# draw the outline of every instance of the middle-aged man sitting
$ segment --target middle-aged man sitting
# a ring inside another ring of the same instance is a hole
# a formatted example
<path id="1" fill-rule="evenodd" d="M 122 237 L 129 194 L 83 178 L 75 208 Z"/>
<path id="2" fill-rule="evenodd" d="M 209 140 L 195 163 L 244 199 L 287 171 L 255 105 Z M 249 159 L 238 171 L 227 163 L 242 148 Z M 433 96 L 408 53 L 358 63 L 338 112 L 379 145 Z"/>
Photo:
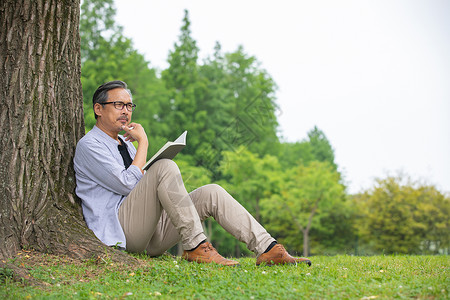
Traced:
<path id="1" fill-rule="evenodd" d="M 227 259 L 220 255 L 207 240 L 201 222 L 211 216 L 225 229 L 257 255 L 256 265 L 294 264 L 302 262 L 312 265 L 309 259 L 292 257 L 236 200 L 219 185 L 213 184 L 203 186 L 189 193 L 186 191 L 178 166 L 172 160 L 164 159 L 157 161 L 145 173 L 142 169 L 145 164 L 149 142 L 143 127 L 137 123 L 130 123 L 133 110 L 136 106 L 132 101 L 131 93 L 123 81 L 113 81 L 100 85 L 93 96 L 93 106 L 97 125 L 78 142 L 74 159 L 74 164 L 76 175 L 76 193 L 81 198 L 84 217 L 88 226 L 103 243 L 109 246 L 119 246 L 131 252 L 145 252 L 151 256 L 160 255 L 180 241 L 184 250 L 182 257 L 187 260 L 202 263 L 212 262 L 228 266 L 239 265 L 237 261 Z M 137 149 L 132 145 L 133 140 L 137 142 Z M 125 131 L 124 135 L 119 135 L 120 131 Z"/>

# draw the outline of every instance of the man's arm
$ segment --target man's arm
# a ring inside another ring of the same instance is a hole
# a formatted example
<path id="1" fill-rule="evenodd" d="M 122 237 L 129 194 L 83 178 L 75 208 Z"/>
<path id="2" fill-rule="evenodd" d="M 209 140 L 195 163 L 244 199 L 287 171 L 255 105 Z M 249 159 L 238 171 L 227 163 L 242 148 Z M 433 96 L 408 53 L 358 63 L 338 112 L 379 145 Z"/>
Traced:
<path id="1" fill-rule="evenodd" d="M 122 159 L 118 153 L 117 148 L 113 148 L 117 153 L 117 158 L 114 157 L 107 145 L 95 139 L 82 140 L 78 143 L 74 159 L 74 164 L 77 175 L 80 179 L 97 184 L 112 192 L 122 195 L 127 195 L 134 187 L 142 177 L 142 173 L 138 166 L 131 166 L 127 169 L 118 161 Z"/>
<path id="2" fill-rule="evenodd" d="M 123 130 L 127 133 L 123 134 L 127 141 L 137 141 L 138 145 L 136 154 L 132 164 L 140 168 L 142 173 L 145 173 L 142 169 L 146 162 L 148 148 L 149 144 L 148 143 L 148 139 L 144 129 L 141 124 L 135 123 L 131 123 L 127 126 L 123 126 Z"/>

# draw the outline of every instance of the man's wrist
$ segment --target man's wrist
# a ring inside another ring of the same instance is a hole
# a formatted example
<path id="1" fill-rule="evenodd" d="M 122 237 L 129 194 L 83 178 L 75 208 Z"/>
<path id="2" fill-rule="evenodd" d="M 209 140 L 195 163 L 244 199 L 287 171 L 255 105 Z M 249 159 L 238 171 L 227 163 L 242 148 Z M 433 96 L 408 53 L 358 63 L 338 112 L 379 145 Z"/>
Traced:
<path id="1" fill-rule="evenodd" d="M 149 144 L 147 139 L 146 139 L 142 141 L 138 141 L 138 148 L 143 147 L 148 148 Z"/>

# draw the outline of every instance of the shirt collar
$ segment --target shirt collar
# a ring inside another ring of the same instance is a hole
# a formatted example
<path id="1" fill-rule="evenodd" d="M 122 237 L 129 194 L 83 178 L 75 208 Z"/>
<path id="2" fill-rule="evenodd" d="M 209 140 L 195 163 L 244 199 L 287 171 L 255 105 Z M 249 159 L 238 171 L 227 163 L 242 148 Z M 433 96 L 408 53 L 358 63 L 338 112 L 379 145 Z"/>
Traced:
<path id="1" fill-rule="evenodd" d="M 99 135 L 103 139 L 109 142 L 113 142 L 115 145 L 119 145 L 119 141 L 118 141 L 110 136 L 95 125 L 94 125 L 93 129 L 92 129 L 96 135 Z"/>

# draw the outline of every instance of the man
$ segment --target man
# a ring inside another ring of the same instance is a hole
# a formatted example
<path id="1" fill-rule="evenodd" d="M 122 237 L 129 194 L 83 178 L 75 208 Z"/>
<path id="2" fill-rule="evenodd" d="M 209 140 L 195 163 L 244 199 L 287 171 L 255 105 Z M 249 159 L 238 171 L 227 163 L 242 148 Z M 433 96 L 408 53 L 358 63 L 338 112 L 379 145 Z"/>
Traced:
<path id="1" fill-rule="evenodd" d="M 164 159 L 156 162 L 145 173 L 142 169 L 145 163 L 149 144 L 146 133 L 141 125 L 130 121 L 135 105 L 126 84 L 121 81 L 113 81 L 101 85 L 94 94 L 92 102 L 97 125 L 78 142 L 74 160 L 77 184 L 76 193 L 81 198 L 84 217 L 88 226 L 103 243 L 110 246 L 117 246 L 131 252 L 145 252 L 152 256 L 160 255 L 180 241 L 184 249 L 183 258 L 187 260 L 202 263 L 215 263 L 228 266 L 238 265 L 238 262 L 222 257 L 206 239 L 201 223 L 205 219 L 211 216 L 226 230 L 238 239 L 246 244 L 249 249 L 257 254 L 257 264 L 295 264 L 299 262 L 312 263 L 307 258 L 293 258 L 239 203 L 220 186 L 213 184 L 201 187 L 188 194 L 184 186 L 178 166 L 171 160 Z M 132 145 L 135 140 L 138 145 L 137 149 Z M 124 135 L 118 135 L 120 131 L 125 131 Z"/>

